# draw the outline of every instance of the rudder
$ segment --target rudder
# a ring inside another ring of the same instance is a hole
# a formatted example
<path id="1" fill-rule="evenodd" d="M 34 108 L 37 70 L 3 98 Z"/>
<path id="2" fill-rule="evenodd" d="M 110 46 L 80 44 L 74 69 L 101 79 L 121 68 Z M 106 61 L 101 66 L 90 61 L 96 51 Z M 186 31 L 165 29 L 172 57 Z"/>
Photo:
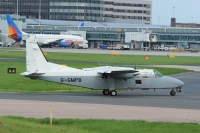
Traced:
<path id="1" fill-rule="evenodd" d="M 43 54 L 43 53 L 37 43 L 36 39 L 36 35 L 30 35 L 28 39 L 26 41 L 26 63 L 27 71 L 33 73 L 43 73 L 48 70 L 50 70 L 49 65 L 48 67 L 48 63 L 44 55 Z"/>

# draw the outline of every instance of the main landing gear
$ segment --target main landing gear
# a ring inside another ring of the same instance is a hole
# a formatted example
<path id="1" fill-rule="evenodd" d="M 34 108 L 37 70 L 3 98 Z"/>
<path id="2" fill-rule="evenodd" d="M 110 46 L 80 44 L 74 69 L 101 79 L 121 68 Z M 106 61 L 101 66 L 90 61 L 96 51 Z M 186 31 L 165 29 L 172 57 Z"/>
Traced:
<path id="1" fill-rule="evenodd" d="M 108 91 L 110 90 L 103 90 L 103 94 L 105 95 L 109 95 L 110 93 L 110 96 L 116 96 L 117 95 L 117 91 L 113 90 Z"/>

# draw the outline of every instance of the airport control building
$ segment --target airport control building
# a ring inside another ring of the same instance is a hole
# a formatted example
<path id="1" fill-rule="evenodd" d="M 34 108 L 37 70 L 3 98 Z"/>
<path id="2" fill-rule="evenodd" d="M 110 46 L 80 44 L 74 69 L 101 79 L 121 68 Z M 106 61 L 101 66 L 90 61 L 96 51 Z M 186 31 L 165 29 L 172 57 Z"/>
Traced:
<path id="1" fill-rule="evenodd" d="M 89 47 L 93 48 L 97 48 L 101 44 L 109 45 L 124 44 L 128 44 L 133 49 L 140 49 L 143 47 L 149 47 L 165 45 L 176 45 L 178 48 L 183 49 L 186 47 L 195 47 L 200 48 L 200 28 L 191 28 L 175 27 L 146 24 L 121 23 L 101 22 L 97 22 L 85 21 L 83 27 L 78 25 L 83 21 L 73 21 L 55 20 L 33 19 L 27 19 L 23 16 L 19 16 L 19 21 L 20 27 L 24 32 L 36 34 L 44 33 L 45 34 L 69 34 L 80 35 L 87 39 L 89 43 Z M 7 32 L 7 24 L 5 19 L 5 15 L 0 15 L 0 29 L 2 33 Z M 5 37 L 1 36 L 0 41 L 4 41 L 8 43 Z M 16 15 L 12 15 L 12 19 L 13 17 L 16 21 Z"/>
<path id="2" fill-rule="evenodd" d="M 36 19 L 40 18 L 42 19 L 59 20 L 82 21 L 105 22 L 113 22 L 134 23 L 138 23 L 136 24 L 142 23 L 151 24 L 152 20 L 152 2 L 149 0 L 124 0 L 126 1 L 116 0 L 0 0 L 0 14 L 17 14 L 17 8 L 18 10 L 18 14 L 22 16 L 26 16 L 28 18 Z M 17 1 L 18 1 L 18 9 L 17 6 Z"/>

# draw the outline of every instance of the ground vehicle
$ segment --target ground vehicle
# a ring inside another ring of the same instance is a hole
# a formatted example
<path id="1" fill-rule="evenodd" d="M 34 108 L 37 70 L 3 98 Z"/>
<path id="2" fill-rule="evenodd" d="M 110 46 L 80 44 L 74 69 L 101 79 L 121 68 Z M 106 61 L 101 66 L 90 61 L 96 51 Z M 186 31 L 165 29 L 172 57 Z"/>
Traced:
<path id="1" fill-rule="evenodd" d="M 197 49 L 191 49 L 191 53 L 198 53 L 199 50 Z"/>
<path id="2" fill-rule="evenodd" d="M 121 50 L 129 50 L 130 49 L 129 45 L 122 45 L 121 48 Z"/>
<path id="3" fill-rule="evenodd" d="M 77 44 L 76 43 L 75 48 L 80 49 L 88 49 L 88 44 L 80 44 L 82 45 Z"/>
<path id="4" fill-rule="evenodd" d="M 120 50 L 129 50 L 130 49 L 129 45 L 119 44 L 117 44 L 115 48 L 114 46 L 113 49 Z"/>
<path id="5" fill-rule="evenodd" d="M 190 50 L 191 48 L 191 53 L 198 53 L 199 49 L 198 50 L 198 46 L 191 46 Z"/>
<path id="6" fill-rule="evenodd" d="M 169 51 L 177 50 L 177 47 L 169 47 Z"/>
<path id="7" fill-rule="evenodd" d="M 107 46 L 107 49 L 110 50 L 115 50 L 116 48 L 116 46 L 114 45 L 111 45 Z"/>
<path id="8" fill-rule="evenodd" d="M 0 42 L 0 47 L 2 47 L 6 44 L 4 42 Z"/>

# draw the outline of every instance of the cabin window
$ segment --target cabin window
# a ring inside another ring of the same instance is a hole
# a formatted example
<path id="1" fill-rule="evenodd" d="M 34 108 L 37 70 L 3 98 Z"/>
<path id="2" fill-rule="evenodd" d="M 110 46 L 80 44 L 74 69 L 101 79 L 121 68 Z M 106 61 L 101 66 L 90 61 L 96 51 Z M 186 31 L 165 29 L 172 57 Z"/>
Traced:
<path id="1" fill-rule="evenodd" d="M 142 81 L 140 80 L 135 80 L 135 83 L 138 84 L 142 84 Z"/>

